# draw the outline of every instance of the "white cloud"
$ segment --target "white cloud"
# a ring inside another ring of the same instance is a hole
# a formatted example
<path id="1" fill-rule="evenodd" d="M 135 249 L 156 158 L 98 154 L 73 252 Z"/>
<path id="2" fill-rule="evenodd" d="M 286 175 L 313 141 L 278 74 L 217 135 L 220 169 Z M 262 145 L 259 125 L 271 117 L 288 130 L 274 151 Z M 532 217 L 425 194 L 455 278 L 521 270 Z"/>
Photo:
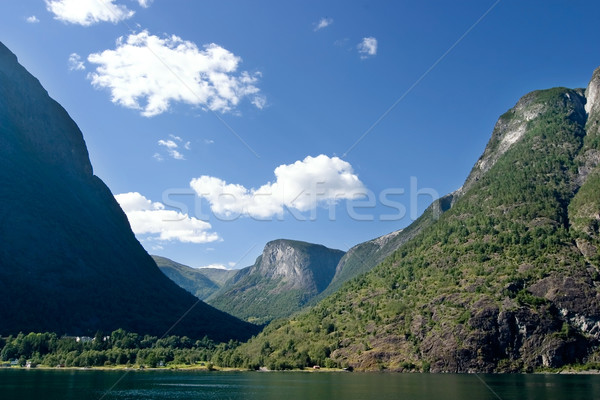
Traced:
<path id="1" fill-rule="evenodd" d="M 248 97 L 260 107 L 261 103 L 257 98 L 260 89 L 256 86 L 260 73 L 251 74 L 244 71 L 236 75 L 241 59 L 229 51 L 215 44 L 205 45 L 201 51 L 193 42 L 185 41 L 174 35 L 163 38 L 142 32 L 117 39 L 115 50 L 107 50 L 89 55 L 88 61 L 98 65 L 96 71 L 88 75 L 95 87 L 109 89 L 114 103 L 128 108 L 141 110 L 143 116 L 150 117 L 168 111 L 172 103 L 180 102 L 224 113 L 234 111 L 242 99 Z"/>
<path id="2" fill-rule="evenodd" d="M 158 143 L 160 145 L 168 148 L 169 149 L 173 149 L 178 148 L 178 146 L 174 141 L 170 140 L 159 140 Z"/>
<path id="3" fill-rule="evenodd" d="M 185 160 L 185 158 L 183 154 L 176 150 L 170 149 L 169 148 L 168 152 L 171 157 L 177 160 Z"/>
<path id="4" fill-rule="evenodd" d="M 75 71 L 84 70 L 86 68 L 84 64 L 81 60 L 81 56 L 76 53 L 72 53 L 69 57 L 68 61 L 69 69 L 69 70 L 73 71 L 74 69 Z"/>
<path id="5" fill-rule="evenodd" d="M 333 19 L 331 18 L 321 18 L 315 25 L 314 31 L 316 31 L 320 30 L 329 26 L 333 23 Z"/>
<path id="6" fill-rule="evenodd" d="M 152 4 L 153 0 L 137 0 L 140 6 L 144 8 L 148 8 Z"/>
<path id="7" fill-rule="evenodd" d="M 357 46 L 361 59 L 364 59 L 375 56 L 377 53 L 377 45 L 378 47 L 377 39 L 373 37 L 365 37 Z"/>
<path id="8" fill-rule="evenodd" d="M 33 24 L 38 23 L 41 21 L 34 15 L 31 16 L 26 18 L 26 22 Z"/>
<path id="9" fill-rule="evenodd" d="M 256 107 L 261 110 L 265 107 L 267 102 L 266 97 L 265 97 L 261 95 L 256 95 L 251 101 L 252 104 Z"/>
<path id="10" fill-rule="evenodd" d="M 129 10 L 125 5 L 115 4 L 115 0 L 57 0 L 45 0 L 48 11 L 54 14 L 56 19 L 68 23 L 77 24 L 87 26 L 101 22 L 108 22 L 117 23 L 132 17 L 134 15 L 134 11 Z"/>
<path id="11" fill-rule="evenodd" d="M 355 198 L 364 195 L 366 190 L 363 184 L 354 173 L 351 165 L 337 157 L 331 158 L 323 154 L 316 157 L 307 156 L 304 160 L 287 165 L 282 165 L 276 168 L 274 172 L 276 178 L 274 182 L 269 182 L 257 189 L 250 189 L 238 184 L 230 184 L 216 177 L 202 176 L 191 181 L 190 185 L 198 196 L 207 200 L 215 214 L 229 217 L 240 215 L 250 216 L 263 219 L 282 214 L 285 207 L 298 210 L 302 212 L 314 209 L 321 203 L 330 202 L 334 203 L 339 200 Z"/>
<path id="12" fill-rule="evenodd" d="M 170 134 L 169 136 L 174 140 L 164 140 L 162 139 L 157 142 L 159 146 L 165 147 L 165 150 L 170 157 L 177 160 L 185 160 L 184 155 L 178 150 L 180 147 L 177 142 L 183 142 L 183 139 L 181 137 Z M 155 153 L 153 157 L 159 161 L 163 161 L 163 156 L 159 153 Z M 191 144 L 189 141 L 182 145 L 184 149 L 189 151 L 191 148 Z"/>
<path id="13" fill-rule="evenodd" d="M 153 239 L 163 241 L 177 241 L 187 243 L 204 243 L 213 242 L 219 240 L 219 235 L 213 232 L 208 232 L 211 228 L 210 224 L 174 210 L 167 210 L 163 204 L 159 202 L 152 202 L 136 191 L 115 195 L 115 198 L 127 216 L 133 231 L 136 235 L 148 235 Z"/>
<path id="14" fill-rule="evenodd" d="M 211 265 L 197 267 L 200 269 L 208 268 L 219 269 L 225 270 L 228 269 L 225 265 L 219 264 L 209 264 Z"/>
<path id="15" fill-rule="evenodd" d="M 214 140 L 210 139 L 205 139 L 204 142 L 206 144 L 213 144 L 215 143 Z"/>

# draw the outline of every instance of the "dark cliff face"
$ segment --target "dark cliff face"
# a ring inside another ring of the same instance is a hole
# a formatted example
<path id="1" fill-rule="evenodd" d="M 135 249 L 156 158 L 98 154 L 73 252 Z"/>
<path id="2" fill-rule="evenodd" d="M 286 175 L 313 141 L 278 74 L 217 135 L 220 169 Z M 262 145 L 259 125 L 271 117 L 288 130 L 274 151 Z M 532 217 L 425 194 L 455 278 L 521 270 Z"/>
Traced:
<path id="1" fill-rule="evenodd" d="M 18 64 L 16 56 L 0 43 L 0 74 L 2 81 L 0 88 L 0 107 L 2 111 L 0 118 L 0 128 L 2 132 L 0 142 L 4 158 L 9 159 L 14 163 L 27 163 L 38 162 L 60 173 L 82 177 L 92 175 L 92 170 L 82 133 L 64 109 L 50 97 L 37 80 Z"/>
<path id="2" fill-rule="evenodd" d="M 323 291 L 330 283 L 335 273 L 336 267 L 344 252 L 327 248 L 323 246 L 297 241 L 280 239 L 267 243 L 261 256 L 259 256 L 254 265 L 244 269 L 226 283 L 224 287 L 212 297 L 208 299 L 209 304 L 244 319 L 259 323 L 264 323 L 276 318 L 286 317 L 299 310 L 311 299 Z"/>
<path id="3" fill-rule="evenodd" d="M 161 335 L 196 302 L 195 298 L 166 278 L 135 238 L 124 214 L 104 183 L 93 174 L 82 133 L 64 109 L 49 97 L 38 81 L 19 65 L 14 54 L 0 43 L 0 291 L 3 297 L 0 313 L 0 334 L 4 335 L 24 331 L 51 331 L 74 334 L 92 334 L 99 330 L 106 332 L 119 328 L 142 333 Z M 194 337 L 208 335 L 218 340 L 233 338 L 243 339 L 255 332 L 253 327 L 201 303 L 171 332 Z"/>

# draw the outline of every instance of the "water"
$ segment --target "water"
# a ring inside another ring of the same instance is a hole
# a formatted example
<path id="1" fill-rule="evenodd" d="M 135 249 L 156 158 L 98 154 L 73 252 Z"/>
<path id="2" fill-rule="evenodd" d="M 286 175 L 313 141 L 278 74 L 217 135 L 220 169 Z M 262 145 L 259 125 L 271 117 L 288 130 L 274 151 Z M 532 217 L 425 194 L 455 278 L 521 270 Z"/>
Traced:
<path id="1" fill-rule="evenodd" d="M 194 372 L 138 371 L 128 373 L 113 371 L 23 370 L 0 370 L 0 399 L 39 400 L 71 400 L 161 399 L 276 400 L 328 400 L 333 399 L 356 400 L 424 400 L 436 399 L 531 400 L 536 399 L 557 400 L 600 399 L 600 375 L 438 375 L 434 374 L 320 373 L 287 372 L 273 373 L 243 372 Z M 109 390 L 119 379 L 123 379 L 113 389 Z"/>

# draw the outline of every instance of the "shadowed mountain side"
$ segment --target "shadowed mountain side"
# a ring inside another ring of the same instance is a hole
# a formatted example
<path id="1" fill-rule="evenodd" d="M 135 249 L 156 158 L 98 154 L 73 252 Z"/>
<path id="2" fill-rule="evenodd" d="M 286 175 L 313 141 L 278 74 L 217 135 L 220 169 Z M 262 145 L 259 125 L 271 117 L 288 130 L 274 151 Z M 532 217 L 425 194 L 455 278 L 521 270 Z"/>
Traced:
<path id="1" fill-rule="evenodd" d="M 108 332 L 120 328 L 144 334 L 162 335 L 189 310 L 189 314 L 172 329 L 171 333 L 199 338 L 205 335 L 217 340 L 244 339 L 257 332 L 256 327 L 201 303 L 192 308 L 197 300 L 164 276 L 133 235 L 125 215 L 104 183 L 93 174 L 82 133 L 64 109 L 50 97 L 37 80 L 18 64 L 17 57 L 0 43 L 0 292 L 3 298 L 0 310 L 0 334 L 4 335 L 30 331 L 93 335 L 98 330 Z"/>

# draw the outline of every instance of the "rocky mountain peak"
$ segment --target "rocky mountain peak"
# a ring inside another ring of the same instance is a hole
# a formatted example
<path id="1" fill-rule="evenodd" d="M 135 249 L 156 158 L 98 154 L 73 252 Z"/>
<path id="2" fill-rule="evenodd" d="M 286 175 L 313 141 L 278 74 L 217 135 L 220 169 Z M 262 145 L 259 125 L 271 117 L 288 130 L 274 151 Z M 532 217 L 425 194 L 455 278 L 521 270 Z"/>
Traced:
<path id="1" fill-rule="evenodd" d="M 515 106 L 500 117 L 495 126 L 491 138 L 482 155 L 476 163 L 461 189 L 457 191 L 459 196 L 464 193 L 495 165 L 498 160 L 514 145 L 521 140 L 528 130 L 528 124 L 543 115 L 551 109 L 564 109 L 571 119 L 584 122 L 586 118 L 584 93 L 582 89 L 553 88 L 555 89 L 534 91 L 522 97 Z M 556 91 L 562 92 L 560 98 L 561 104 L 552 104 L 548 103 L 549 96 Z"/>
<path id="2" fill-rule="evenodd" d="M 331 249 L 321 245 L 292 240 L 280 239 L 269 242 L 265 245 L 262 255 L 258 257 L 254 265 L 240 270 L 237 274 L 227 281 L 221 289 L 207 300 L 212 305 L 219 309 L 251 322 L 262 324 L 277 318 L 286 317 L 298 311 L 316 296 L 323 292 L 332 281 L 338 263 L 344 254 L 343 251 Z"/>
<path id="3" fill-rule="evenodd" d="M 320 292 L 330 283 L 335 273 L 336 266 L 344 252 L 327 248 L 323 246 L 298 241 L 279 239 L 266 244 L 262 254 L 252 268 L 257 272 L 267 278 L 280 278 L 294 288 L 315 289 Z"/>
<path id="4" fill-rule="evenodd" d="M 585 109 L 588 115 L 594 110 L 600 111 L 600 105 L 599 97 L 600 91 L 600 66 L 594 72 L 591 79 L 585 92 L 585 96 L 587 100 L 585 107 Z"/>

